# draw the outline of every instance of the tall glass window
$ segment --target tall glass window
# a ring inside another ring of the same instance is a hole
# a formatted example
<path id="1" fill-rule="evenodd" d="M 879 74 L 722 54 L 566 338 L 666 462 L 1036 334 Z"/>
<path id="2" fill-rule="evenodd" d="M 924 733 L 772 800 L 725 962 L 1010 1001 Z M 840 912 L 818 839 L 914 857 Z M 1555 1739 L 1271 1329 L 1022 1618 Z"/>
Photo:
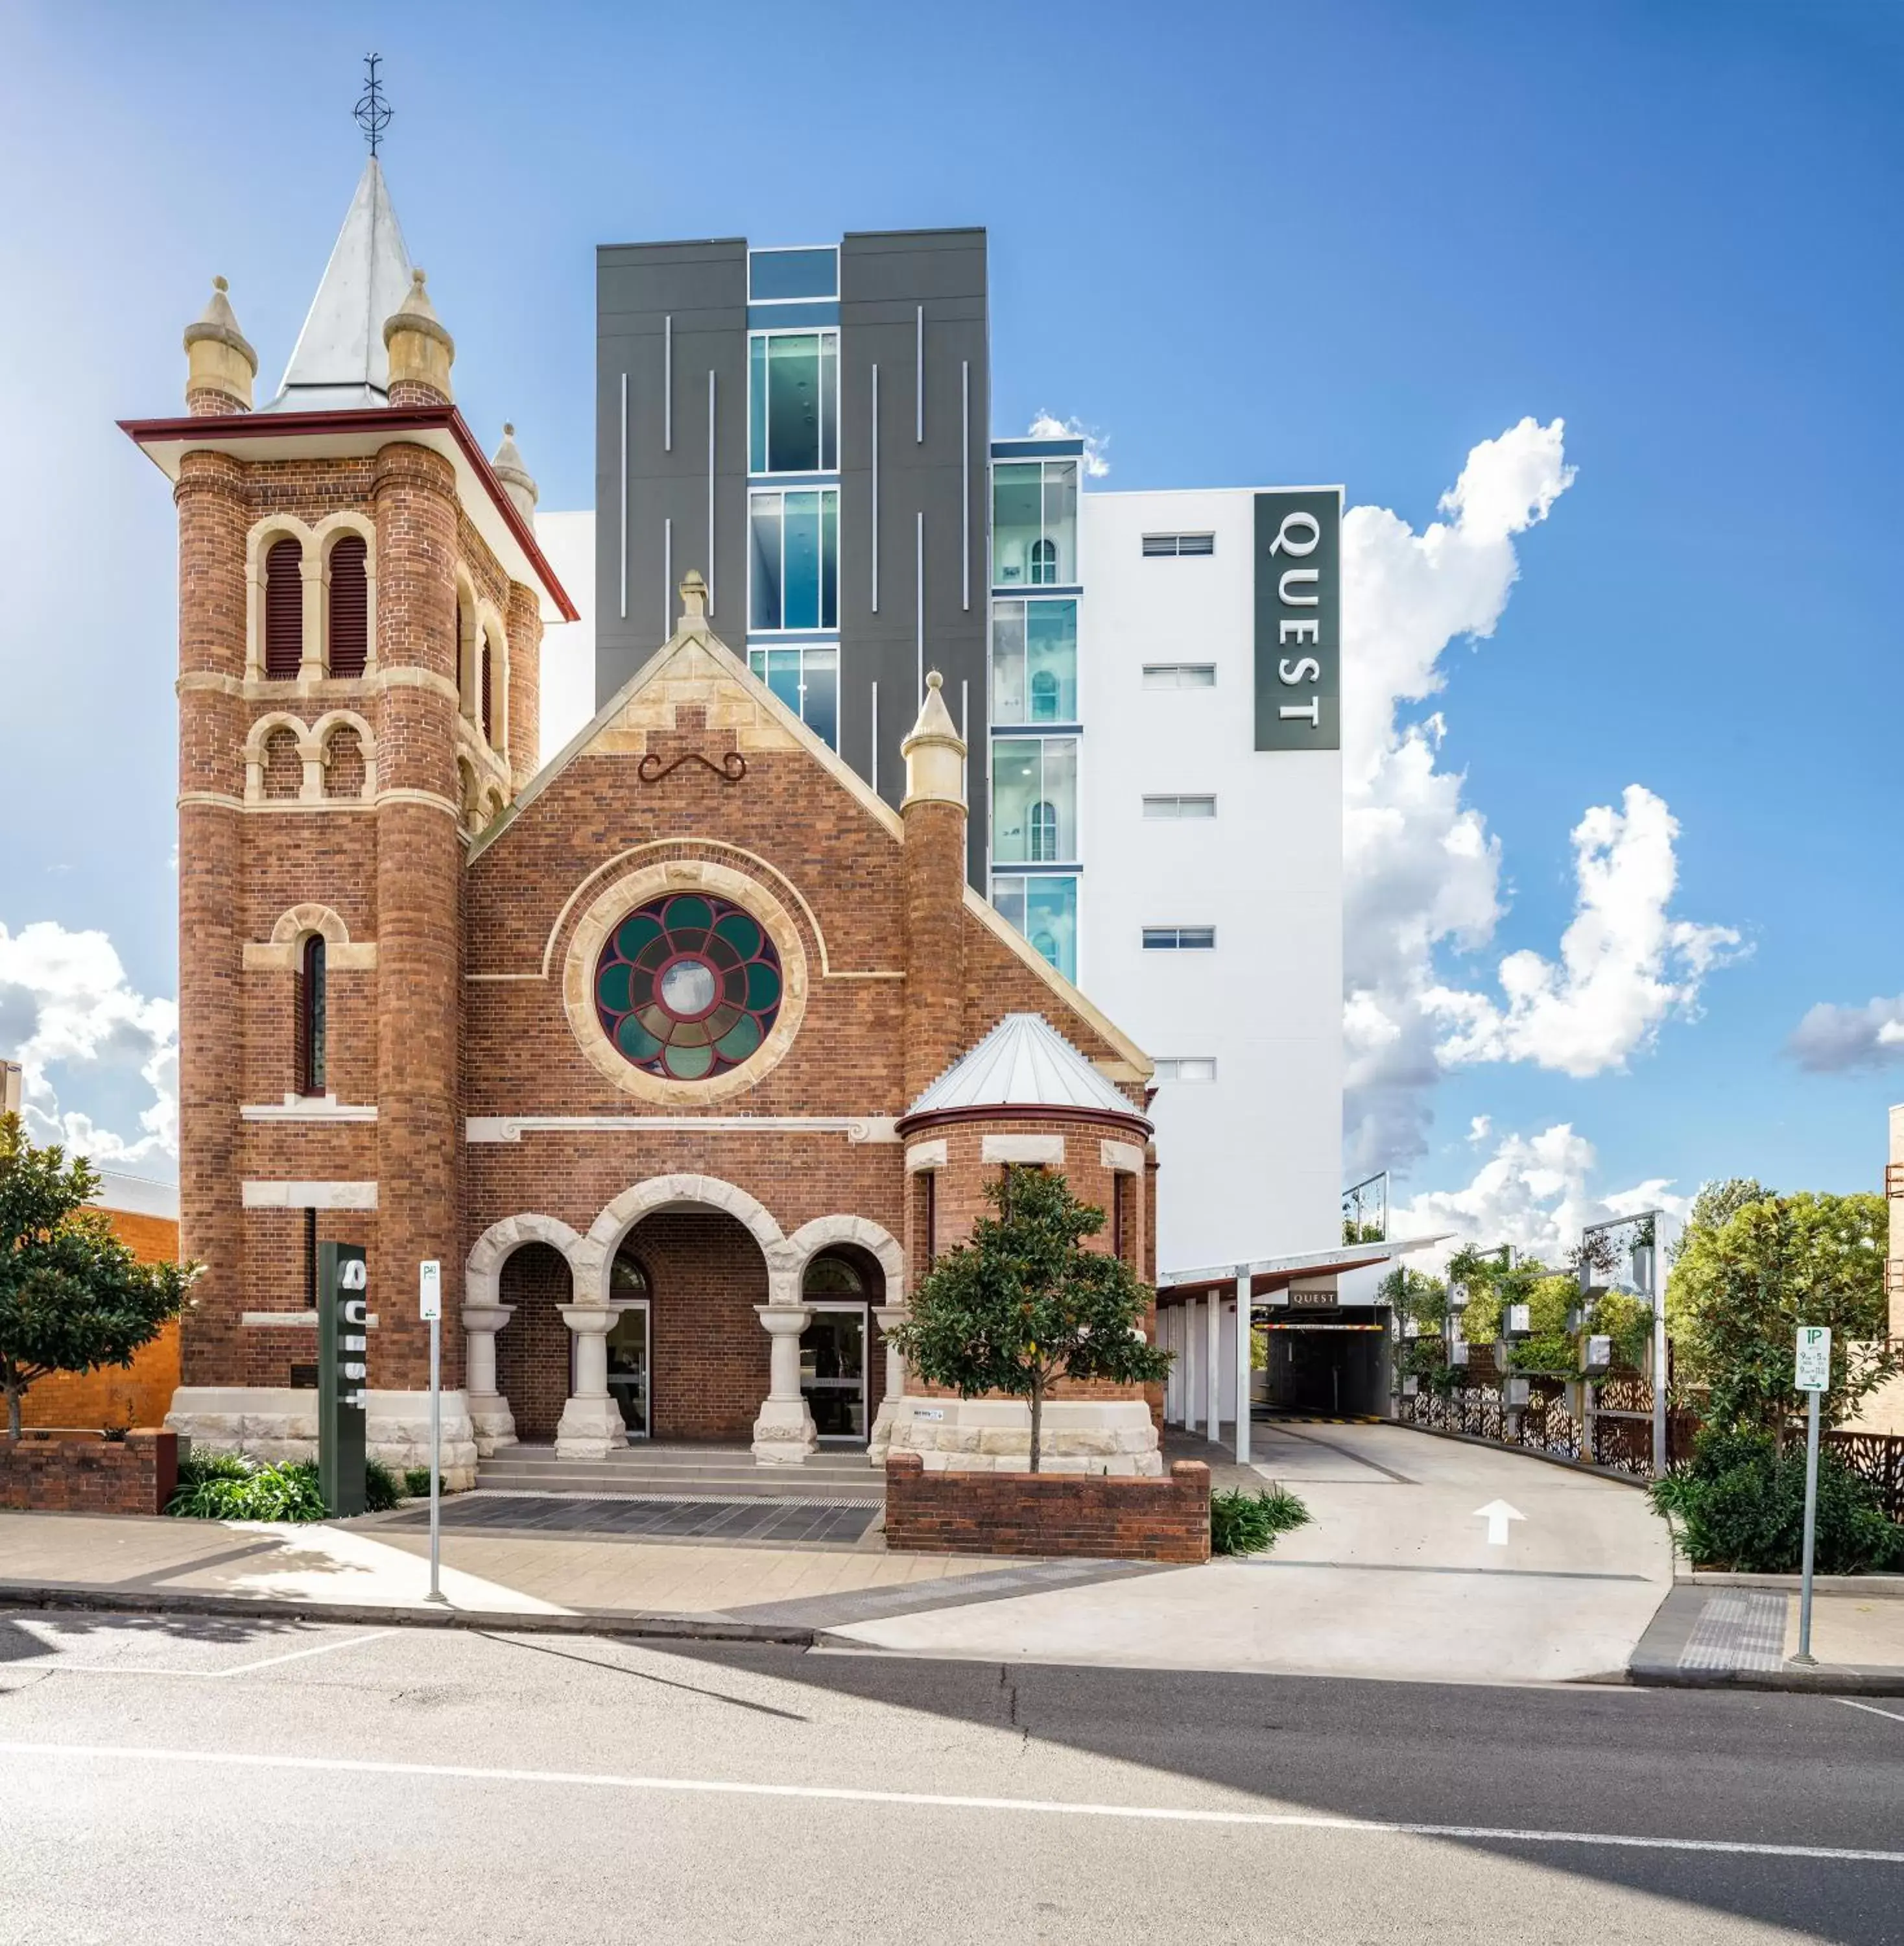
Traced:
<path id="1" fill-rule="evenodd" d="M 808 490 L 755 491 L 750 497 L 750 630 L 755 631 L 834 630 L 838 626 L 838 491 L 835 487 Z"/>
<path id="2" fill-rule="evenodd" d="M 838 746 L 838 651 L 835 647 L 795 647 L 751 649 L 748 657 L 750 669 L 832 749 Z"/>
<path id="3" fill-rule="evenodd" d="M 1078 581 L 1075 546 L 1079 470 L 1076 459 L 999 464 L 993 468 L 994 584 L 1005 587 L 1067 585 Z"/>
<path id="4" fill-rule="evenodd" d="M 992 901 L 999 913 L 1018 930 L 1046 959 L 1068 979 L 1075 980 L 1078 881 L 1072 876 L 1014 875 L 994 877 Z"/>
<path id="5" fill-rule="evenodd" d="M 838 470 L 838 332 L 826 331 L 758 332 L 751 336 L 749 392 L 750 471 L 755 474 L 832 471 Z"/>
<path id="6" fill-rule="evenodd" d="M 992 718 L 998 724 L 1076 722 L 1078 719 L 1076 667 L 1077 602 L 1070 598 L 1045 600 L 999 599 L 994 606 L 992 668 Z"/>
<path id="7" fill-rule="evenodd" d="M 1000 737 L 992 744 L 992 827 L 994 857 L 1002 863 L 1073 863 L 1077 858 L 1076 795 L 1077 740 L 1073 737 Z"/>

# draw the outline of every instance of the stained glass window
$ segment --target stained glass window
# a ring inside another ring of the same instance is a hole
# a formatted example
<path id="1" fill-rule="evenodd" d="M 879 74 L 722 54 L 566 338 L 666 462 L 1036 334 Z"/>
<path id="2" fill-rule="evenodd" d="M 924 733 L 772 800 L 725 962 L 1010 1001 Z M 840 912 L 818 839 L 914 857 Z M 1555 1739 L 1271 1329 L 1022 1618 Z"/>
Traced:
<path id="1" fill-rule="evenodd" d="M 637 1068 L 665 1078 L 691 1081 L 717 1076 L 742 1064 L 763 1044 L 778 1015 L 784 983 L 778 953 L 759 922 L 738 906 L 709 894 L 671 894 L 646 904 L 621 920 L 602 950 L 594 974 L 594 999 L 600 1024 L 613 1045 Z"/>

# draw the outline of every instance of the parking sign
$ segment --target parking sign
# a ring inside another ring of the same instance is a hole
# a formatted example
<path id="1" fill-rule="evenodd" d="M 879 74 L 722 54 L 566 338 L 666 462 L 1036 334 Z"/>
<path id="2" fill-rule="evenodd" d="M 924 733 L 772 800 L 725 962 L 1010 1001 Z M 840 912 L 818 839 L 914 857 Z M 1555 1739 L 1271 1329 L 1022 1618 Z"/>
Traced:
<path id="1" fill-rule="evenodd" d="M 1831 1333 L 1828 1327 L 1801 1327 L 1798 1332 L 1795 1358 L 1794 1388 L 1819 1392 L 1829 1388 L 1830 1382 Z"/>

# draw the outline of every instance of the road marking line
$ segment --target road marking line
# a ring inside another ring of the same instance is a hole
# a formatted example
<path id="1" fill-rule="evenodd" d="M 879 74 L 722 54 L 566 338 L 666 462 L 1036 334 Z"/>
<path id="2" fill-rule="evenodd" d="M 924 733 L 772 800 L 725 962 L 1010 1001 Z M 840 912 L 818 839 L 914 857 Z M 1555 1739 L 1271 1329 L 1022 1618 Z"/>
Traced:
<path id="1" fill-rule="evenodd" d="M 1182 1807 L 1132 1805 L 767 1783 L 508 1768 L 373 1759 L 178 1750 L 139 1746 L 65 1745 L 0 1741 L 0 1756 L 122 1762 L 137 1761 L 310 1772 L 384 1775 L 690 1795 L 733 1796 L 933 1809 L 983 1810 L 1128 1821 L 1603 1847 L 1904 1865 L 1904 1851 L 1405 1821 Z"/>
<path id="2" fill-rule="evenodd" d="M 1829 1699 L 1848 1707 L 1877 1715 L 1904 1724 L 1904 1714 L 1844 1697 L 1833 1697 Z"/>
<path id="3" fill-rule="evenodd" d="M 186 1679 L 224 1679 L 344 1648 L 360 1646 L 396 1633 L 394 1629 L 385 1629 L 228 1667 L 200 1670 L 129 1665 L 90 1664 L 55 1661 L 45 1673 L 109 1676 L 153 1676 Z"/>

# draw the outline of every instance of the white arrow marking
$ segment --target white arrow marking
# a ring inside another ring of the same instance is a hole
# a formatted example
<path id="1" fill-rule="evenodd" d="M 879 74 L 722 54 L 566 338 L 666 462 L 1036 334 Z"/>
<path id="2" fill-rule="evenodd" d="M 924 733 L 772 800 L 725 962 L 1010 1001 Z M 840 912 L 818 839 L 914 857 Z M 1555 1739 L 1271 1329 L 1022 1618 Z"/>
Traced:
<path id="1" fill-rule="evenodd" d="M 1525 1520 L 1525 1516 L 1505 1501 L 1497 1499 L 1483 1508 L 1475 1510 L 1475 1517 L 1483 1518 L 1488 1521 L 1487 1544 L 1495 1546 L 1506 1546 L 1509 1537 L 1508 1522 Z"/>

